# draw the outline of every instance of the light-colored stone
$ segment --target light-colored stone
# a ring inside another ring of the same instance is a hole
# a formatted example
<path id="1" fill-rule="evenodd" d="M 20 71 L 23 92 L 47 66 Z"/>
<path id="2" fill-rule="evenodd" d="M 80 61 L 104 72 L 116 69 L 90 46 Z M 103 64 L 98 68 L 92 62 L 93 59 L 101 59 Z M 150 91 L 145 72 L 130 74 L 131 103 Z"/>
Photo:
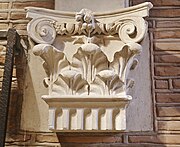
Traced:
<path id="1" fill-rule="evenodd" d="M 42 96 L 43 98 L 49 106 L 49 129 L 56 131 L 109 131 L 126 130 L 126 108 L 131 96 L 127 95 L 128 89 L 132 88 L 134 81 L 131 79 L 127 79 L 128 72 L 134 69 L 139 61 L 132 59 L 141 52 L 142 48 L 140 44 L 146 35 L 147 29 L 147 24 L 142 17 L 148 16 L 148 10 L 153 6 L 149 3 L 145 3 L 140 5 L 109 13 L 94 13 L 87 9 L 82 9 L 79 13 L 61 12 L 37 8 L 27 8 L 27 16 L 33 18 L 31 22 L 28 25 L 28 32 L 30 37 L 38 44 L 33 47 L 33 52 L 36 56 L 40 56 L 44 60 L 43 67 L 47 75 L 47 76 L 44 80 L 44 84 L 48 89 L 48 95 Z"/>
<path id="2" fill-rule="evenodd" d="M 127 108 L 127 130 L 130 131 L 149 131 L 153 129 L 152 101 L 151 88 L 150 66 L 149 60 L 150 62 L 149 43 L 149 39 L 147 35 L 146 37 L 142 42 L 141 44 L 143 48 L 141 54 L 135 57 L 137 58 L 139 62 L 135 70 L 132 70 L 129 72 L 128 79 L 133 79 L 134 81 L 134 86 L 128 90 L 128 94 L 133 96 L 131 97 L 133 97 Z"/>
<path id="3" fill-rule="evenodd" d="M 86 0 L 77 0 L 73 1 L 69 0 L 63 1 L 65 0 L 55 0 L 55 9 L 57 10 L 64 11 L 68 11 L 77 12 L 84 8 L 86 8 L 92 10 L 94 12 L 103 12 L 115 10 L 121 8 L 126 7 L 130 4 L 127 3 L 130 1 L 126 0 L 112 0 L 111 2 L 107 0 L 100 0 L 102 1 L 96 0 L 90 0 L 92 1 Z M 108 4 L 108 8 L 107 6 Z"/>

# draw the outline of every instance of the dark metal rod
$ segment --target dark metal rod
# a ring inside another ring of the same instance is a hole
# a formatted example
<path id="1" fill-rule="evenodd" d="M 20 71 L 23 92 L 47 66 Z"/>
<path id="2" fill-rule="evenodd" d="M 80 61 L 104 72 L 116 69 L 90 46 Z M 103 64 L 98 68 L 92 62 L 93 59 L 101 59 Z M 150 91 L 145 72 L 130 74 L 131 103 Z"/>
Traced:
<path id="1" fill-rule="evenodd" d="M 0 99 L 0 147 L 4 147 L 5 144 L 6 130 L 7 125 L 8 111 L 10 96 L 11 86 L 12 76 L 14 60 L 14 53 L 16 46 L 16 42 L 17 34 L 15 29 L 9 29 L 7 33 L 7 48 L 6 52 L 4 68 L 4 72 L 2 84 L 2 89 Z"/>

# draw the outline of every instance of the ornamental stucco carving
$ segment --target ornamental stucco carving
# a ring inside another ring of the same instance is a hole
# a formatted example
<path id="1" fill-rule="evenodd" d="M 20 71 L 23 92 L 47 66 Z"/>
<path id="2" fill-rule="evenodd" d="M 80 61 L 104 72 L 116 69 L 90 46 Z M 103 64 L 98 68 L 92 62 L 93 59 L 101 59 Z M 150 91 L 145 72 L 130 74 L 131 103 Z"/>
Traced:
<path id="1" fill-rule="evenodd" d="M 41 57 L 44 60 L 43 67 L 47 75 L 44 79 L 44 85 L 48 90 L 48 95 L 43 95 L 42 98 L 46 101 L 49 106 L 49 128 L 54 131 L 107 131 L 126 130 L 126 108 L 132 96 L 127 95 L 128 88 L 133 86 L 133 79 L 128 79 L 128 71 L 135 69 L 138 62 L 135 56 L 141 52 L 142 48 L 141 43 L 147 32 L 147 24 L 143 17 L 148 16 L 148 10 L 152 7 L 151 3 L 144 3 L 139 5 L 109 13 L 93 13 L 91 10 L 83 9 L 79 12 L 75 13 L 54 11 L 40 8 L 27 8 L 27 17 L 33 18 L 28 25 L 28 33 L 32 40 L 37 43 L 32 49 L 34 54 Z"/>

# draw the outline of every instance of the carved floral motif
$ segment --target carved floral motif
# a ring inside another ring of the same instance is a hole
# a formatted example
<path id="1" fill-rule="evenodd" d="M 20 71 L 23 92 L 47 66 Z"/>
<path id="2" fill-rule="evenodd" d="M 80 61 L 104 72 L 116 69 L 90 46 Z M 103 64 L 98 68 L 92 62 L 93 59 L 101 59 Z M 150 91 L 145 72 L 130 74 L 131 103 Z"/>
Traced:
<path id="1" fill-rule="evenodd" d="M 45 23 L 47 27 L 43 26 L 39 27 L 42 22 L 37 24 L 37 28 L 40 29 L 39 35 L 43 38 L 45 36 L 52 39 L 53 26 L 58 35 L 76 35 L 77 33 L 82 36 L 75 36 L 74 44 L 81 44 L 77 51 L 72 58 L 72 63 L 68 61 L 65 54 L 61 51 L 51 45 L 46 44 L 42 44 L 36 45 L 33 49 L 35 55 L 41 56 L 44 60 L 44 67 L 46 72 L 48 76 L 44 81 L 45 85 L 49 88 L 49 95 L 78 95 L 76 94 L 85 95 L 125 95 L 126 91 L 126 74 L 129 69 L 135 55 L 139 54 L 141 50 L 141 46 L 135 42 L 140 42 L 145 34 L 145 30 L 139 31 L 142 26 L 142 24 L 147 25 L 141 17 L 136 17 L 123 18 L 118 20 L 111 24 L 103 24 L 96 22 L 93 15 L 91 11 L 86 9 L 82 9 L 79 13 L 76 14 L 75 19 L 78 23 L 73 24 L 58 24 L 58 22 L 53 21 L 49 21 L 49 24 Z M 110 36 L 117 34 L 119 35 L 120 41 L 124 42 L 124 45 L 118 50 L 114 53 L 113 61 L 111 63 L 102 50 L 98 43 L 99 39 L 96 34 L 100 35 L 102 34 Z M 52 28 L 49 30 L 50 25 Z"/>
<path id="2" fill-rule="evenodd" d="M 148 10 L 153 6 L 149 3 L 145 3 L 140 5 L 125 9 L 118 12 L 103 14 L 96 14 L 86 8 L 77 13 L 70 13 L 54 12 L 50 10 L 46 10 L 37 8 L 28 8 L 29 17 L 34 17 L 28 25 L 28 31 L 29 35 L 38 45 L 34 45 L 33 52 L 36 56 L 40 56 L 44 61 L 43 66 L 47 76 L 44 80 L 44 84 L 49 90 L 49 94 L 45 100 L 49 105 L 50 128 L 59 130 L 54 126 L 58 125 L 60 130 L 67 129 L 82 129 L 93 130 L 91 129 L 110 130 L 114 129 L 120 130 L 125 129 L 125 107 L 132 96 L 126 95 L 127 90 L 133 86 L 134 84 L 133 80 L 127 78 L 129 71 L 135 69 L 138 62 L 134 57 L 140 53 L 142 49 L 141 44 L 140 44 L 147 32 L 147 22 L 142 18 L 148 16 Z M 84 108 L 76 104 L 76 102 L 81 102 L 88 107 Z M 69 107 L 69 99 L 75 103 L 73 106 Z M 54 107 L 54 101 L 57 101 L 57 111 Z M 95 102 L 103 102 L 103 109 L 99 109 L 102 105 Z M 50 17 L 46 17 L 46 12 L 49 12 Z M 37 18 L 35 12 L 40 13 Z M 93 101 L 94 106 L 88 104 Z M 61 105 L 60 101 L 63 101 L 63 106 Z M 85 120 L 85 124 L 83 125 L 83 120 Z M 52 98 L 56 96 L 56 100 Z M 72 107 L 76 107 L 75 111 Z M 56 123 L 53 122 L 55 118 Z M 101 100 L 98 98 L 104 98 Z M 119 122 L 121 126 L 118 125 Z"/>

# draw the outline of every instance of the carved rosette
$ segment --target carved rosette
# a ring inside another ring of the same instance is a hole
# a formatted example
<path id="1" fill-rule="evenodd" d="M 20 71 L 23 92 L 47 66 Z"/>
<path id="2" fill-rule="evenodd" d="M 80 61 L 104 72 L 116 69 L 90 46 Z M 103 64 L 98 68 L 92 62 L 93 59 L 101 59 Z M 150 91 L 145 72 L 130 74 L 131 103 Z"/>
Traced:
<path id="1" fill-rule="evenodd" d="M 40 56 L 44 61 L 43 66 L 47 75 L 44 79 L 44 84 L 49 90 L 49 95 L 43 97 L 50 107 L 49 113 L 50 129 L 57 131 L 66 130 L 125 130 L 125 109 L 131 97 L 126 94 L 128 89 L 133 82 L 133 80 L 128 80 L 127 76 L 130 69 L 134 69 L 137 64 L 137 59 L 133 58 L 142 51 L 141 43 L 147 32 L 147 24 L 143 17 L 146 17 L 150 8 L 152 7 L 151 3 L 145 3 L 140 5 L 132 7 L 116 12 L 109 14 L 95 14 L 91 11 L 87 9 L 83 9 L 77 13 L 72 13 L 54 12 L 50 10 L 35 8 L 27 8 L 28 16 L 33 18 L 28 25 L 28 30 L 29 36 L 38 44 L 33 47 L 33 52 L 36 56 Z M 77 104 L 81 102 L 84 106 L 83 107 Z M 75 105 L 69 103 L 75 101 Z M 39 15 L 35 15 L 35 13 L 39 13 Z"/>

